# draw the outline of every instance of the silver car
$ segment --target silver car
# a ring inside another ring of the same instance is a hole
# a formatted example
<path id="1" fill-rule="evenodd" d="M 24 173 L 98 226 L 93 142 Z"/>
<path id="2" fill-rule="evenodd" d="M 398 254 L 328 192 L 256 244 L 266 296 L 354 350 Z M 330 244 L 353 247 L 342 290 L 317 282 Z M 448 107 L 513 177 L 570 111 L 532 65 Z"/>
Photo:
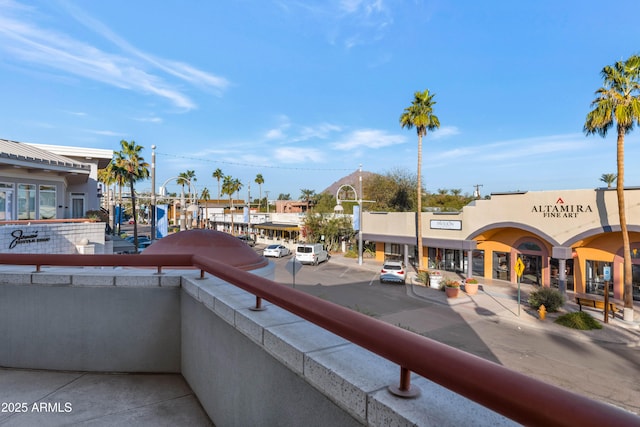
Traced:
<path id="1" fill-rule="evenodd" d="M 405 285 L 406 275 L 406 271 L 405 267 L 403 263 L 398 261 L 386 261 L 383 265 L 380 274 L 380 283 L 391 282 L 397 282 Z"/>

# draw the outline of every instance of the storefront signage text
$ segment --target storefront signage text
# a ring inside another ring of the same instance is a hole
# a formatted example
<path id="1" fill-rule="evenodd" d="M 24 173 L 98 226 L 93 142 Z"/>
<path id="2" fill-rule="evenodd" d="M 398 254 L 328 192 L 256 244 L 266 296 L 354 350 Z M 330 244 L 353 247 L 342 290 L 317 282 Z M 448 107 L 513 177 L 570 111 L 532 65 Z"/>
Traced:
<path id="1" fill-rule="evenodd" d="M 11 232 L 11 235 L 13 238 L 9 245 L 9 249 L 12 249 L 21 244 L 26 244 L 42 242 L 46 242 L 50 241 L 50 237 L 38 237 L 38 231 L 34 231 L 29 234 L 24 234 L 23 230 L 18 229 Z"/>
<path id="2" fill-rule="evenodd" d="M 565 204 L 562 198 L 558 198 L 555 205 L 533 205 L 531 213 L 541 213 L 546 218 L 577 218 L 580 213 L 592 213 L 593 211 L 590 205 L 574 204 Z"/>
<path id="3" fill-rule="evenodd" d="M 462 230 L 462 221 L 458 220 L 431 220 L 430 225 L 431 229 L 435 229 L 456 230 Z"/>

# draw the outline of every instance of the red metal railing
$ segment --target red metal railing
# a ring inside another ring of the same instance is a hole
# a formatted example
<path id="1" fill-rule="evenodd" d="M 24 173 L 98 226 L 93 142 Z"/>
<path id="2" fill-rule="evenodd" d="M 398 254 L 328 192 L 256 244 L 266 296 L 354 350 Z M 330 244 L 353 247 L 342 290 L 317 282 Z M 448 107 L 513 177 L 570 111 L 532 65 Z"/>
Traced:
<path id="1" fill-rule="evenodd" d="M 262 298 L 399 365 L 401 377 L 399 386 L 393 386 L 401 391 L 410 391 L 409 374 L 414 372 L 450 390 L 524 425 L 555 426 L 640 426 L 640 417 L 605 403 L 596 401 L 510 370 L 502 366 L 327 301 L 315 297 L 221 262 L 198 255 L 161 255 L 144 257 L 135 255 L 4 255 L 0 256 L 0 264 L 21 265 L 156 267 L 159 272 L 162 267 L 192 267 L 211 274 L 239 287 L 256 296 L 256 307 L 260 308 Z M 456 369 L 442 369 L 443 360 Z"/>

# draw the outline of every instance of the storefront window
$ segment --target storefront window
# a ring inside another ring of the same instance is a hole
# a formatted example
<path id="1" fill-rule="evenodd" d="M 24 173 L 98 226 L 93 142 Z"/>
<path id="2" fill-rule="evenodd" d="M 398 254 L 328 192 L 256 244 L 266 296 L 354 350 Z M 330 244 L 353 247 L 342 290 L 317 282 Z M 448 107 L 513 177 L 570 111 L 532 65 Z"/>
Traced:
<path id="1" fill-rule="evenodd" d="M 56 187 L 49 185 L 39 185 L 39 219 L 52 219 L 56 218 Z"/>
<path id="2" fill-rule="evenodd" d="M 503 280 L 510 280 L 510 253 L 506 252 L 493 252 L 493 278 Z"/>
<path id="3" fill-rule="evenodd" d="M 585 289 L 586 293 L 598 294 L 599 295 L 604 295 L 604 267 L 610 267 L 611 281 L 614 281 L 612 263 L 608 262 L 593 260 L 586 260 L 586 278 Z M 613 295 L 612 287 L 610 284 L 609 289 L 610 295 Z"/>
<path id="4" fill-rule="evenodd" d="M 472 253 L 472 275 L 477 276 L 484 277 L 484 250 L 474 250 Z"/>
<path id="5" fill-rule="evenodd" d="M 0 183 L 0 221 L 9 220 L 13 220 L 13 204 L 14 188 L 12 184 Z"/>
<path id="6" fill-rule="evenodd" d="M 36 186 L 32 184 L 18 184 L 18 219 L 23 220 L 36 219 L 36 206 L 35 202 L 36 194 Z"/>

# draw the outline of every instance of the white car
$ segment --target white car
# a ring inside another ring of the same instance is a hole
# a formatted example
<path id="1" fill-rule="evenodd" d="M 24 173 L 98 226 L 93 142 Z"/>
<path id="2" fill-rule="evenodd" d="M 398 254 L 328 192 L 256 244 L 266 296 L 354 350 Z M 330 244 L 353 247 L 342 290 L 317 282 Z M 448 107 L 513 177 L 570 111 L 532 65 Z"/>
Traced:
<path id="1" fill-rule="evenodd" d="M 405 285 L 406 275 L 406 271 L 404 263 L 396 261 L 386 261 L 383 265 L 380 274 L 380 283 L 389 282 L 397 282 Z"/>
<path id="2" fill-rule="evenodd" d="M 289 249 L 285 246 L 276 244 L 273 244 L 266 247 L 263 252 L 263 256 L 268 257 L 275 257 L 280 258 L 280 257 L 289 255 L 291 253 Z"/>

